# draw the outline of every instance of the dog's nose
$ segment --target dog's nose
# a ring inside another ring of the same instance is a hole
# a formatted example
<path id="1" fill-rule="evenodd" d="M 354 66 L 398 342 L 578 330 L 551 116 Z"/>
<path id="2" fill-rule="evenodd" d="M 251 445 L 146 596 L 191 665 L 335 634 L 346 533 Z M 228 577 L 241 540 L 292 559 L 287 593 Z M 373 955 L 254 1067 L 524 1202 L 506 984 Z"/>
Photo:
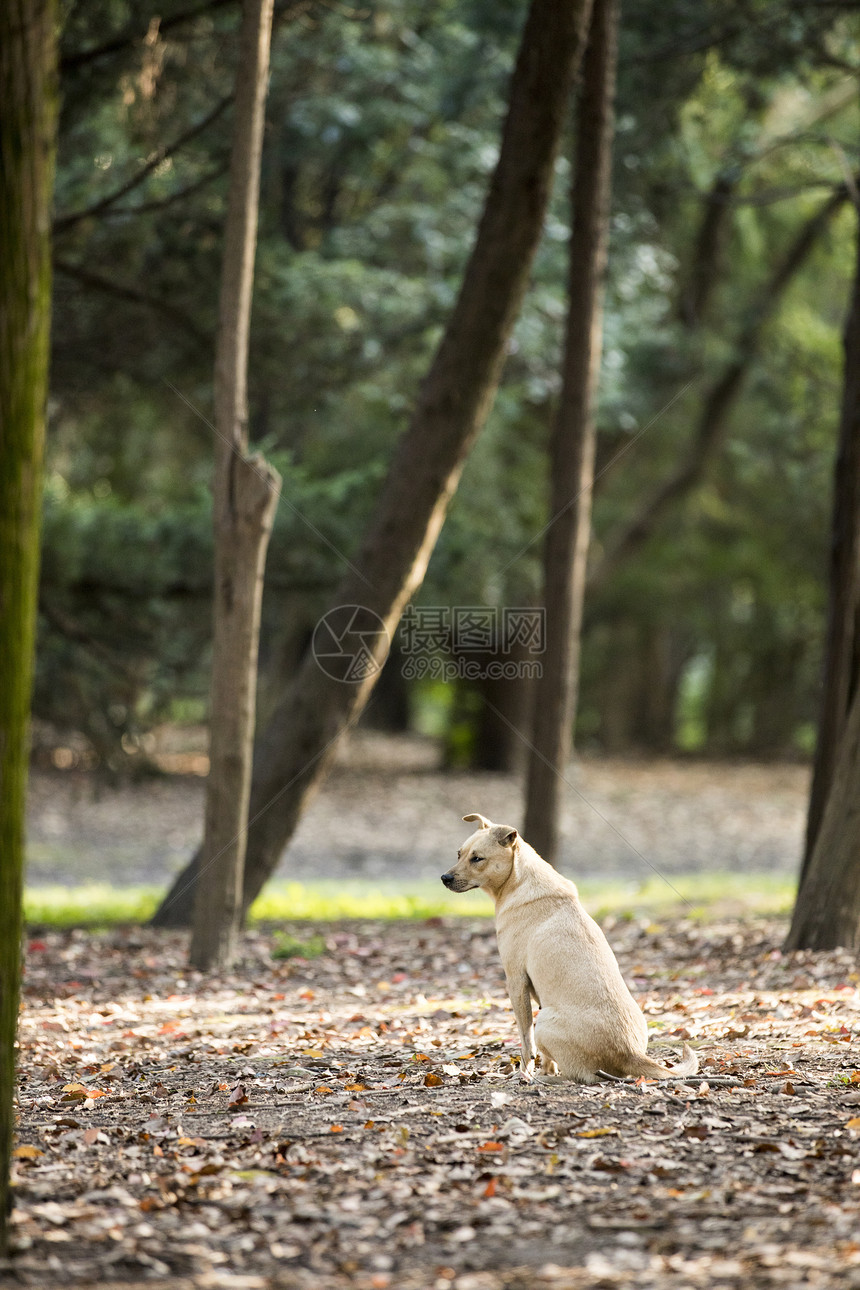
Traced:
<path id="1" fill-rule="evenodd" d="M 449 890 L 452 886 L 454 881 L 453 876 L 450 872 L 447 872 L 441 876 L 441 881 Z"/>

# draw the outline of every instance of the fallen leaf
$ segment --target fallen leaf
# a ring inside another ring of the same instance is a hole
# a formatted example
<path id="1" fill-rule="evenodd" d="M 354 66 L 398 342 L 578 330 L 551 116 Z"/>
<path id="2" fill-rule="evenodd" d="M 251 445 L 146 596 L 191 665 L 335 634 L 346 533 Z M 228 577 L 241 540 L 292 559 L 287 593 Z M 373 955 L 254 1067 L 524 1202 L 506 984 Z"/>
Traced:
<path id="1" fill-rule="evenodd" d="M 581 1138 L 597 1138 L 605 1136 L 614 1135 L 618 1134 L 618 1129 L 609 1126 L 580 1131 L 574 1136 Z"/>
<path id="2" fill-rule="evenodd" d="M 481 1152 L 498 1152 L 504 1150 L 504 1144 L 496 1141 L 488 1141 L 478 1145 L 476 1149 Z"/>
<path id="3" fill-rule="evenodd" d="M 44 1151 L 32 1145 L 23 1145 L 14 1149 L 12 1153 L 14 1159 L 18 1159 L 33 1160 L 45 1154 Z"/>
<path id="4" fill-rule="evenodd" d="M 440 1075 L 430 1070 L 425 1076 L 423 1082 L 426 1087 L 438 1087 L 444 1085 L 444 1080 Z"/>

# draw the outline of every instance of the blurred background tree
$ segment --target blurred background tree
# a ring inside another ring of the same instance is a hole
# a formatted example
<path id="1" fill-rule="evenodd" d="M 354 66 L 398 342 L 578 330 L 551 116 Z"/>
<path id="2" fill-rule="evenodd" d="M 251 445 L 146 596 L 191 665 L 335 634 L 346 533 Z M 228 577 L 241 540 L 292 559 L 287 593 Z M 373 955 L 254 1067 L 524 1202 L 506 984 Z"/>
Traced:
<path id="1" fill-rule="evenodd" d="M 598 433 L 591 583 L 586 599 L 577 744 L 593 750 L 808 756 L 814 739 L 822 646 L 831 465 L 839 406 L 840 340 L 853 252 L 850 214 L 835 196 L 857 170 L 857 37 L 848 5 L 629 0 L 622 15 L 615 170 Z M 46 757 L 62 741 L 79 761 L 118 773 L 147 768 L 147 733 L 161 721 L 205 718 L 211 565 L 208 513 L 210 381 L 239 6 L 220 0 L 191 7 L 83 0 L 66 5 L 61 64 L 62 103 L 55 229 L 55 322 L 36 709 Z M 284 475 L 283 499 L 270 549 L 261 648 L 262 712 L 292 672 L 367 522 L 389 459 L 453 299 L 495 157 L 503 102 L 525 6 L 515 3 L 372 3 L 355 9 L 304 1 L 276 4 L 250 372 L 251 436 Z M 540 532 L 547 519 L 545 452 L 556 399 L 565 304 L 568 162 L 562 158 L 546 233 L 491 418 L 471 457 L 418 601 L 425 605 L 532 605 L 540 593 Z M 490 718 L 484 686 L 426 675 L 403 681 L 394 656 L 366 719 L 404 723 L 442 737 L 450 763 L 511 764 L 517 748 Z M 802 232 L 833 197 L 834 207 L 763 318 L 762 295 Z M 709 392 L 734 363 L 742 368 L 728 408 L 702 453 L 696 438 Z M 644 504 L 675 478 L 679 482 L 644 533 L 618 546 Z M 515 712 L 528 698 L 495 689 L 492 707 Z M 434 666 L 454 657 L 442 641 Z"/>

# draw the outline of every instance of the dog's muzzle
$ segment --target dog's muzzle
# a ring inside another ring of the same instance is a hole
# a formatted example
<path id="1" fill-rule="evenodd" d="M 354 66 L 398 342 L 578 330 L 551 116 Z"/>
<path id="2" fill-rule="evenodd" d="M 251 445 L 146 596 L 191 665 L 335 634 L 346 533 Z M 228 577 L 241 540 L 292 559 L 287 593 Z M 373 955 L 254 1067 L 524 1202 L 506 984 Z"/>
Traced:
<path id="1" fill-rule="evenodd" d="M 449 889 L 454 889 L 455 878 L 453 874 L 448 871 L 441 876 L 441 882 Z"/>

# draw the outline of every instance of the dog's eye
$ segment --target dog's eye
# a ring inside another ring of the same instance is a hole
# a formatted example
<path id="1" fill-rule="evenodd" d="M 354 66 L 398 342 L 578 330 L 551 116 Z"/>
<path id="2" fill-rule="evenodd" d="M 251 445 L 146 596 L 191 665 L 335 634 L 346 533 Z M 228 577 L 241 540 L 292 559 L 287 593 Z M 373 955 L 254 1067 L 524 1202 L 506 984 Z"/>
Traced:
<path id="1" fill-rule="evenodd" d="M 483 858 L 479 856 L 473 856 L 471 859 L 471 863 L 475 864 L 483 862 Z"/>

